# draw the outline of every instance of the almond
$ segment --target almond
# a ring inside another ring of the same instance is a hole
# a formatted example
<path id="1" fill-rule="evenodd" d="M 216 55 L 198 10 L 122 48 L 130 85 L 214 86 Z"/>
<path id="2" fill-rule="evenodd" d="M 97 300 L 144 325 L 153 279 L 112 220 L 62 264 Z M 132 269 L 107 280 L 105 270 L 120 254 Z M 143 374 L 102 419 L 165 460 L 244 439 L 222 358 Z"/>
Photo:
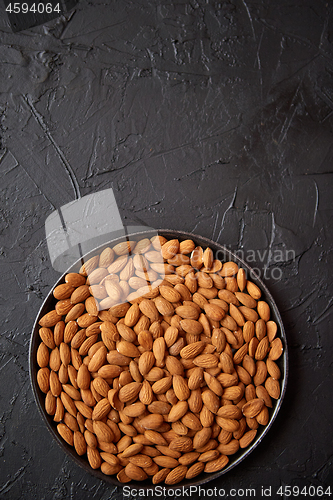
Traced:
<path id="1" fill-rule="evenodd" d="M 169 371 L 170 375 L 183 375 L 184 372 L 184 368 L 182 363 L 174 356 L 167 356 L 165 360 L 166 365 L 166 369 Z"/>
<path id="2" fill-rule="evenodd" d="M 278 380 L 281 376 L 281 372 L 277 364 L 269 357 L 266 361 L 267 370 L 271 377 Z"/>
<path id="3" fill-rule="evenodd" d="M 77 384 L 80 389 L 89 389 L 91 380 L 91 376 L 90 372 L 85 364 L 82 364 L 79 369 L 77 373 Z"/>
<path id="4" fill-rule="evenodd" d="M 264 361 L 259 360 L 256 364 L 256 372 L 253 378 L 253 382 L 255 386 L 262 385 L 266 379 L 267 375 L 267 369 L 266 365 Z"/>
<path id="5" fill-rule="evenodd" d="M 55 326 L 57 322 L 61 320 L 61 315 L 60 315 L 55 311 L 57 310 L 54 310 L 50 311 L 42 317 L 39 321 L 39 325 L 42 327 L 49 328 Z"/>
<path id="6" fill-rule="evenodd" d="M 184 347 L 180 352 L 180 356 L 185 359 L 195 358 L 198 355 L 203 351 L 205 347 L 205 343 L 201 341 L 197 342 L 194 342 Z"/>
<path id="7" fill-rule="evenodd" d="M 220 307 L 217 305 L 208 303 L 204 305 L 204 310 L 207 316 L 214 321 L 221 321 L 225 316 L 225 311 Z"/>
<path id="8" fill-rule="evenodd" d="M 62 423 L 59 423 L 57 426 L 57 430 L 61 437 L 71 446 L 75 445 L 74 444 L 74 439 L 73 432 L 68 428 L 66 424 Z"/>
<path id="9" fill-rule="evenodd" d="M 109 426 L 102 421 L 100 420 L 94 420 L 93 423 L 93 428 L 94 432 L 96 435 L 98 440 L 104 442 L 112 442 L 114 438 L 114 435 L 112 431 Z"/>
<path id="10" fill-rule="evenodd" d="M 266 356 L 269 350 L 269 341 L 267 336 L 265 336 L 265 337 L 261 339 L 257 347 L 255 352 L 255 356 L 254 356 L 256 360 L 263 360 Z"/>
<path id="11" fill-rule="evenodd" d="M 269 354 L 269 359 L 274 361 L 278 359 L 282 355 L 283 351 L 283 347 L 282 342 L 280 338 L 276 338 L 271 342 Z"/>
<path id="12" fill-rule="evenodd" d="M 271 377 L 268 377 L 265 382 L 265 387 L 269 395 L 274 399 L 278 399 L 280 396 L 280 386 L 279 381 Z"/>
<path id="13" fill-rule="evenodd" d="M 136 382 L 132 382 L 120 388 L 118 397 L 121 402 L 127 402 L 131 400 L 136 396 L 138 395 L 142 387 L 142 383 Z"/>
<path id="14" fill-rule="evenodd" d="M 220 401 L 218 396 L 212 391 L 208 389 L 203 392 L 202 393 L 202 399 L 204 404 L 211 412 L 215 414 L 217 413 L 220 406 Z"/>
<path id="15" fill-rule="evenodd" d="M 91 372 L 95 372 L 99 370 L 104 363 L 107 355 L 107 350 L 105 346 L 101 346 L 95 353 L 90 360 L 88 366 L 88 370 Z"/>
<path id="16" fill-rule="evenodd" d="M 261 292 L 258 286 L 253 283 L 254 282 L 248 281 L 247 282 L 247 290 L 250 295 L 251 296 L 256 300 L 260 299 L 261 297 Z"/>
<path id="17" fill-rule="evenodd" d="M 166 348 L 164 337 L 160 337 L 156 339 L 155 338 L 153 345 L 153 353 L 155 357 L 156 363 L 159 364 L 163 362 L 165 354 Z"/>
<path id="18" fill-rule="evenodd" d="M 69 298 L 71 296 L 75 289 L 74 287 L 67 283 L 66 283 L 58 285 L 53 291 L 53 295 L 57 300 L 61 300 Z"/>
<path id="19" fill-rule="evenodd" d="M 191 391 L 199 388 L 204 378 L 204 373 L 202 368 L 201 367 L 198 367 L 194 368 L 188 380 L 188 386 Z"/>
<path id="20" fill-rule="evenodd" d="M 50 371 L 48 367 L 43 367 L 38 370 L 37 375 L 37 382 L 39 387 L 42 392 L 46 394 L 49 390 L 50 386 Z"/>
<path id="21" fill-rule="evenodd" d="M 159 289 L 161 296 L 169 302 L 172 303 L 176 303 L 180 301 L 181 297 L 180 293 L 174 288 L 170 286 L 160 285 Z"/>
<path id="22" fill-rule="evenodd" d="M 161 248 L 162 256 L 165 260 L 171 259 L 175 255 L 178 253 L 179 249 L 179 241 L 176 239 L 172 239 L 174 240 L 170 240 L 163 244 Z"/>
<path id="23" fill-rule="evenodd" d="M 203 328 L 200 322 L 190 319 L 184 319 L 180 321 L 180 325 L 183 330 L 189 334 L 198 335 L 202 332 Z"/>
<path id="24" fill-rule="evenodd" d="M 185 453 L 183 452 L 187 452 L 192 451 L 193 447 L 192 439 L 188 437 L 182 436 L 174 438 L 171 442 L 170 441 L 169 447 L 173 450 L 179 451 Z"/>
<path id="25" fill-rule="evenodd" d="M 217 353 L 221 353 L 225 348 L 226 344 L 226 338 L 225 334 L 222 330 L 218 328 L 214 328 L 213 332 L 211 337 L 212 345 L 216 347 L 216 351 Z"/>
<path id="26" fill-rule="evenodd" d="M 145 405 L 150 405 L 153 400 L 154 395 L 153 392 L 152 388 L 149 382 L 145 380 L 144 380 L 142 384 L 141 391 L 140 389 L 139 396 L 140 402 L 141 402 Z M 170 379 L 170 387 L 171 385 L 171 377 L 169 377 Z"/>
<path id="27" fill-rule="evenodd" d="M 140 316 L 140 309 L 138 304 L 134 302 L 128 310 L 125 315 L 124 322 L 125 325 L 129 327 L 133 327 L 138 321 Z"/>
<path id="28" fill-rule="evenodd" d="M 242 314 L 246 322 L 247 321 L 252 321 L 254 324 L 259 318 L 258 313 L 253 309 L 249 308 L 245 306 L 239 306 L 239 310 Z"/>
<path id="29" fill-rule="evenodd" d="M 270 309 L 268 304 L 264 301 L 258 301 L 257 308 L 258 313 L 261 318 L 266 322 L 268 322 L 270 318 Z"/>
<path id="30" fill-rule="evenodd" d="M 217 357 L 213 354 L 201 354 L 193 359 L 193 363 L 197 366 L 204 368 L 215 368 L 218 364 L 219 361 Z"/>
<path id="31" fill-rule="evenodd" d="M 264 401 L 260 398 L 256 398 L 249 401 L 242 407 L 242 412 L 245 417 L 253 418 L 254 417 L 261 411 L 264 405 Z"/>
<path id="32" fill-rule="evenodd" d="M 42 341 L 37 350 L 37 364 L 38 364 L 40 368 L 46 368 L 49 362 L 49 351 L 47 345 L 43 342 Z"/>
<path id="33" fill-rule="evenodd" d="M 238 326 L 243 327 L 245 323 L 245 320 L 243 315 L 238 308 L 238 307 L 233 304 L 230 304 L 229 308 L 230 316 L 234 319 Z"/>
<path id="34" fill-rule="evenodd" d="M 107 416 L 111 409 L 111 406 L 108 399 L 107 398 L 103 398 L 98 402 L 94 408 L 92 415 L 92 419 L 95 420 L 101 420 L 106 416 Z"/>
<path id="35" fill-rule="evenodd" d="M 160 428 L 164 421 L 163 416 L 160 414 L 150 414 L 140 420 L 140 425 L 145 429 L 153 430 L 157 430 Z"/>
<path id="36" fill-rule="evenodd" d="M 185 477 L 187 478 L 185 479 L 191 479 L 197 476 L 204 470 L 205 466 L 206 465 L 202 462 L 198 462 L 194 464 L 193 464 L 188 470 Z"/>
<path id="37" fill-rule="evenodd" d="M 215 393 L 218 397 L 222 396 L 223 392 L 223 388 L 220 382 L 213 376 L 206 372 L 204 372 L 204 378 L 209 389 Z"/>
<path id="38" fill-rule="evenodd" d="M 221 455 L 220 457 L 214 460 L 207 462 L 204 469 L 204 472 L 209 473 L 215 472 L 221 470 L 228 464 L 229 460 L 229 458 L 225 455 Z"/>
<path id="39" fill-rule="evenodd" d="M 190 395 L 190 391 L 188 387 L 188 385 L 185 379 L 180 375 L 174 375 L 172 381 L 175 394 L 180 401 L 183 401 L 188 399 Z"/>
<path id="40" fill-rule="evenodd" d="M 229 261 L 225 263 L 224 263 L 221 272 L 220 270 L 220 275 L 223 277 L 230 277 L 235 275 L 238 271 L 238 266 L 236 263 Z"/>
<path id="41" fill-rule="evenodd" d="M 142 353 L 140 357 L 138 362 L 138 366 L 139 370 L 142 375 L 146 375 L 151 369 L 155 363 L 155 358 L 154 354 L 150 351 L 145 351 L 147 352 Z"/>
<path id="42" fill-rule="evenodd" d="M 241 448 L 245 448 L 252 442 L 255 437 L 257 433 L 257 431 L 255 430 L 249 430 L 251 431 L 247 431 L 239 440 L 240 449 Z"/>
<path id="43" fill-rule="evenodd" d="M 73 437 L 73 443 L 76 451 L 79 456 L 81 456 L 85 454 L 87 449 L 87 445 L 85 439 L 83 435 L 80 431 L 75 431 Z"/>
<path id="44" fill-rule="evenodd" d="M 178 460 L 172 457 L 164 455 L 160 455 L 153 458 L 154 462 L 161 467 L 165 467 L 172 468 L 177 467 L 179 464 Z"/>
<path id="45" fill-rule="evenodd" d="M 204 427 L 196 433 L 193 439 L 193 448 L 196 449 L 200 449 L 207 444 L 210 439 L 212 434 L 212 430 L 211 427 Z"/>
<path id="46" fill-rule="evenodd" d="M 155 305 L 151 300 L 147 299 L 144 299 L 140 302 L 139 307 L 142 313 L 146 316 L 152 321 L 157 321 L 159 318 L 159 313 Z"/>
<path id="47" fill-rule="evenodd" d="M 158 296 L 154 301 L 156 308 L 161 315 L 164 316 L 172 316 L 174 312 L 174 309 L 172 304 L 162 297 Z"/>
<path id="48" fill-rule="evenodd" d="M 125 468 L 125 473 L 129 478 L 134 480 L 137 481 L 141 481 L 146 480 L 148 476 L 147 475 L 142 468 L 131 463 L 128 463 Z"/>
<path id="49" fill-rule="evenodd" d="M 138 357 L 140 356 L 140 352 L 136 346 L 133 343 L 122 340 L 117 343 L 117 351 L 121 354 L 128 357 L 134 357 L 132 358 Z"/>
<path id="50" fill-rule="evenodd" d="M 179 465 L 179 466 L 170 471 L 168 475 L 166 476 L 165 480 L 165 484 L 170 485 L 176 484 L 183 480 L 185 477 L 188 469 L 187 467 L 183 465 Z"/>

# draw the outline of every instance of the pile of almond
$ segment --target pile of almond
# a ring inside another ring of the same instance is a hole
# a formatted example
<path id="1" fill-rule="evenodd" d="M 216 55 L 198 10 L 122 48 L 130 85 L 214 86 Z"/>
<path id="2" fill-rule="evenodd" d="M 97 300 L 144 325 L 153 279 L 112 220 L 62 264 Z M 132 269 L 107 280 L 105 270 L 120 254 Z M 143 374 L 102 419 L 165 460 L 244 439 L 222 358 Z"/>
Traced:
<path id="1" fill-rule="evenodd" d="M 272 400 L 280 397 L 280 369 L 276 361 L 282 355 L 283 347 L 276 323 L 270 319 L 270 308 L 257 285 L 247 279 L 246 272 L 235 263 L 216 260 L 210 248 L 203 249 L 190 240 L 181 241 L 158 236 L 150 240 L 128 241 L 107 248 L 87 261 L 77 273 L 67 273 L 64 283 L 54 288 L 55 307 L 40 319 L 37 381 L 40 389 L 45 395 L 45 410 L 53 419 L 60 435 L 81 456 L 86 455 L 90 466 L 108 475 L 115 475 L 121 483 L 151 479 L 154 485 L 163 482 L 172 485 L 203 473 L 213 473 L 226 467 L 230 456 L 249 446 L 256 437 L 259 427 L 268 425 Z"/>

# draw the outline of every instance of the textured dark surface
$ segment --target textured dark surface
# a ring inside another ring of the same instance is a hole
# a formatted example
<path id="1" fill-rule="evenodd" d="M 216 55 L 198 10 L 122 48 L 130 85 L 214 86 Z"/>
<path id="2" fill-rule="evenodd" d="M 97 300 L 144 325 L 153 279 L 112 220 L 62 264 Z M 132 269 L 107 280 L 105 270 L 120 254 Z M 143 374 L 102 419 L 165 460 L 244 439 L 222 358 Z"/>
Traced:
<path id="1" fill-rule="evenodd" d="M 333 487 L 332 450 L 332 274 L 333 50 L 333 3 L 318 1 L 199 1 L 159 2 L 118 0 L 110 2 L 80 2 L 72 12 L 48 25 L 13 34 L 0 3 L 0 89 L 1 135 L 0 266 L 1 277 L 0 398 L 0 497 L 6 499 L 48 499 L 103 500 L 122 497 L 122 492 L 109 487 L 85 473 L 70 461 L 52 440 L 37 411 L 28 379 L 28 347 L 32 325 L 42 302 L 58 276 L 49 262 L 44 230 L 45 218 L 55 209 L 81 195 L 113 187 L 124 223 L 129 220 L 154 227 L 190 231 L 215 240 L 234 250 L 240 250 L 250 265 L 257 267 L 278 304 L 286 327 L 290 354 L 290 375 L 285 402 L 269 434 L 248 459 L 210 487 L 256 488 L 258 498 L 262 487 L 272 486 L 272 499 L 279 485 Z"/>

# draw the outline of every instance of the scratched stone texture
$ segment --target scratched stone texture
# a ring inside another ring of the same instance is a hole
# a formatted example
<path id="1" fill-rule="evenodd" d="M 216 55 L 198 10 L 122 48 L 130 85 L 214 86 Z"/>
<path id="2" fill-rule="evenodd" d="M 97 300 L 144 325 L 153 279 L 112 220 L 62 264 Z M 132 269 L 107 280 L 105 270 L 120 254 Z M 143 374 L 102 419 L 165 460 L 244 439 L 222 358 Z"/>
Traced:
<path id="1" fill-rule="evenodd" d="M 81 470 L 63 452 L 52 439 L 39 416 L 30 385 L 28 371 L 28 350 L 32 324 L 41 304 L 58 276 L 50 264 L 43 227 L 48 214 L 79 196 L 113 187 L 123 221 L 192 232 L 215 240 L 239 252 L 260 272 L 279 306 L 286 329 L 290 355 L 290 376 L 284 404 L 268 436 L 243 463 L 208 486 L 226 488 L 257 488 L 272 486 L 272 498 L 279 485 L 333 487 L 332 456 L 333 415 L 332 404 L 332 338 L 333 90 L 333 3 L 320 0 L 205 0 L 153 1 L 143 0 L 81 1 L 72 11 L 46 25 L 13 34 L 0 2 L 0 174 L 0 300 L 1 320 L 0 353 L 0 498 L 7 500 L 104 500 L 122 498 L 122 493 Z"/>

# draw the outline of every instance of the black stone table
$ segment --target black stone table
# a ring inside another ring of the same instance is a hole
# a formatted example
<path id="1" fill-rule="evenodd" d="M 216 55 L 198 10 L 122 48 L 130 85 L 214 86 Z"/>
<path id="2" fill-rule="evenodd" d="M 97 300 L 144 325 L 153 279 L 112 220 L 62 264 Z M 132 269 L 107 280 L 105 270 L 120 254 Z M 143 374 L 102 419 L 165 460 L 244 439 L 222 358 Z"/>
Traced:
<path id="1" fill-rule="evenodd" d="M 259 498 L 263 489 L 272 488 L 272 498 L 287 498 L 289 487 L 307 488 L 309 494 L 333 487 L 332 456 L 332 350 L 332 301 L 333 29 L 333 3 L 319 0 L 221 0 L 138 1 L 122 0 L 96 2 L 81 0 L 74 9 L 42 26 L 12 33 L 2 2 L 0 6 L 0 114 L 1 118 L 0 139 L 0 271 L 1 325 L 0 348 L 0 498 L 7 500 L 102 500 L 122 498 L 121 489 L 115 489 L 87 474 L 71 461 L 51 438 L 40 417 L 32 393 L 28 373 L 28 348 L 34 317 L 59 274 L 51 267 L 43 228 L 48 214 L 77 197 L 112 187 L 123 220 L 154 227 L 188 231 L 218 241 L 245 258 L 261 275 L 280 308 L 287 334 L 290 357 L 290 372 L 287 392 L 282 409 L 265 439 L 243 463 L 205 488 L 220 488 L 244 498 L 247 489 L 254 488 Z"/>

